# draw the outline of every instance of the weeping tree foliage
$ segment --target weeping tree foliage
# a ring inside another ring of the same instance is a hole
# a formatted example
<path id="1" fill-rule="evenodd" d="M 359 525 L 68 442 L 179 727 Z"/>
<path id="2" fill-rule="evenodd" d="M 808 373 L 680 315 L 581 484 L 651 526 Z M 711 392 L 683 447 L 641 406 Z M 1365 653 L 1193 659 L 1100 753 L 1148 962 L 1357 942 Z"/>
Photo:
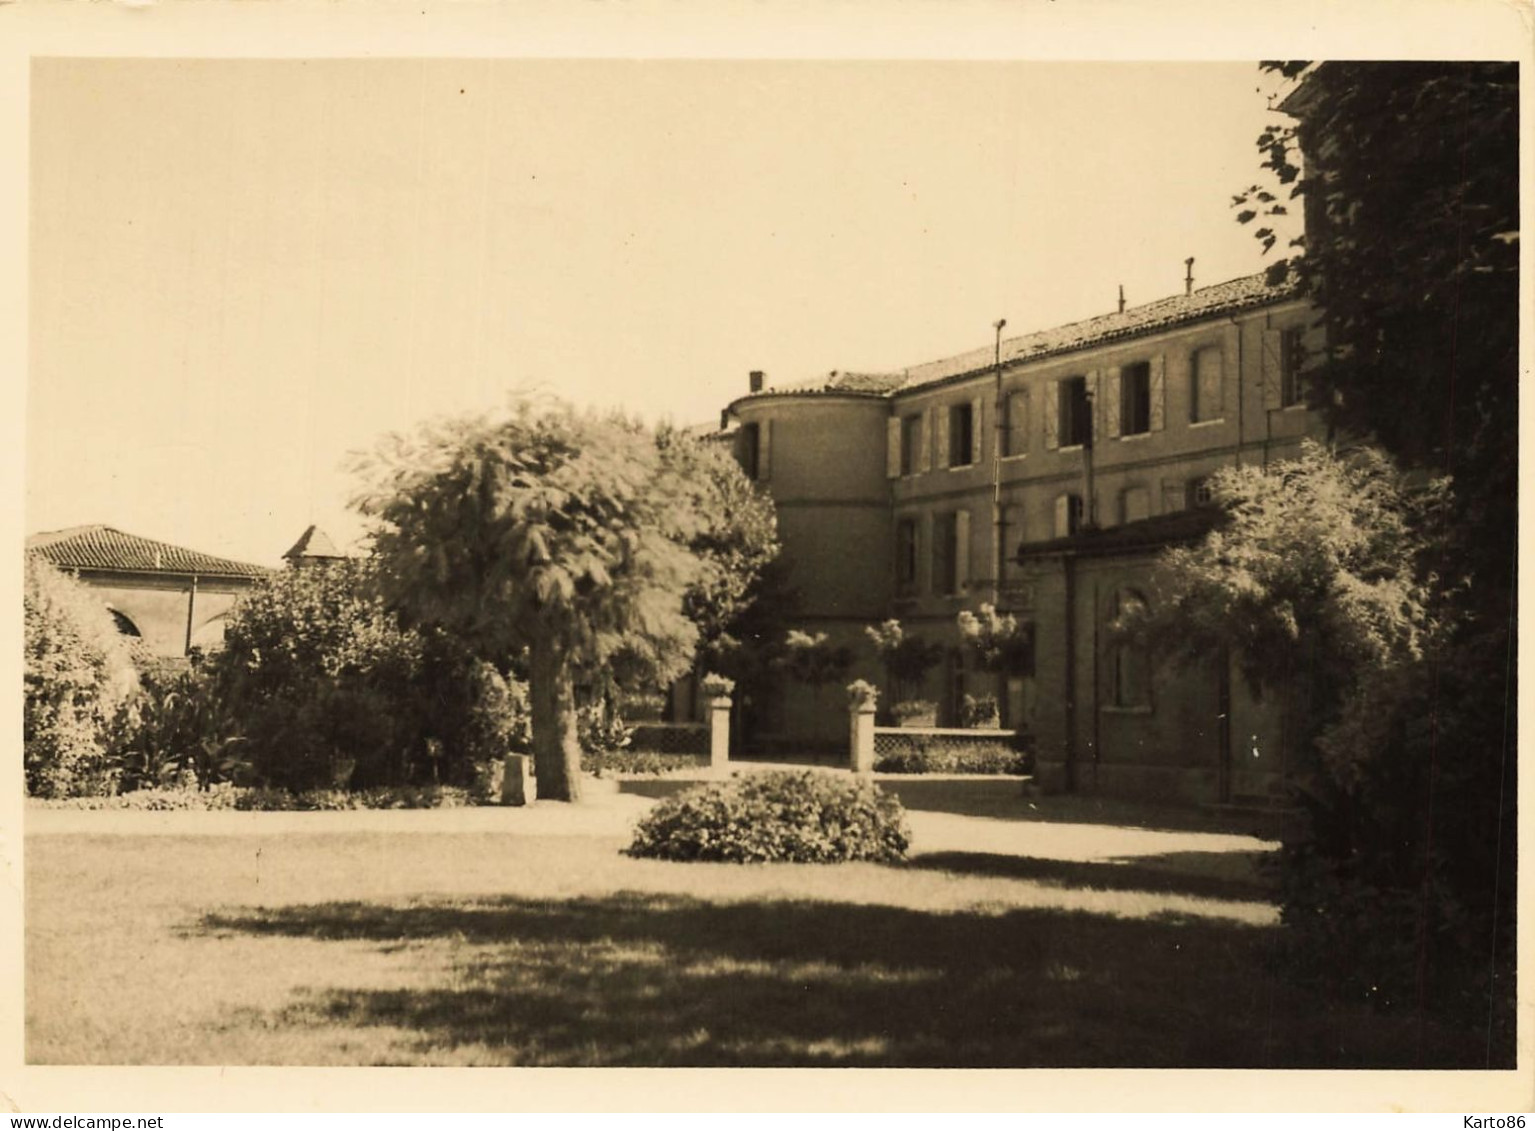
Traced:
<path id="1" fill-rule="evenodd" d="M 1225 468 L 1210 478 L 1211 499 L 1224 511 L 1224 522 L 1197 545 L 1170 548 L 1162 556 L 1153 608 L 1134 612 L 1123 627 L 1179 660 L 1197 662 L 1231 648 L 1254 692 L 1299 692 L 1312 742 L 1324 736 L 1363 704 L 1366 686 L 1423 661 L 1444 634 L 1445 596 L 1431 566 L 1443 544 L 1447 484 L 1442 479 L 1411 482 L 1375 447 L 1357 447 L 1340 454 L 1307 440 L 1298 459 L 1261 467 Z M 1341 749 L 1329 770 L 1341 783 L 1355 777 L 1347 762 L 1375 755 L 1379 750 Z"/>
<path id="2" fill-rule="evenodd" d="M 530 685 L 533 750 L 541 797 L 577 801 L 580 789 L 576 686 L 613 667 L 661 683 L 688 670 L 700 632 L 683 607 L 684 595 L 709 582 L 710 566 L 697 544 L 711 528 L 701 489 L 680 444 L 660 444 L 655 434 L 626 419 L 583 412 L 551 399 L 523 398 L 504 415 L 471 417 L 428 425 L 410 436 L 393 435 L 354 464 L 366 482 L 354 505 L 378 522 L 373 538 L 385 598 L 412 622 L 441 626 L 482 656 L 504 663 L 526 649 Z"/>

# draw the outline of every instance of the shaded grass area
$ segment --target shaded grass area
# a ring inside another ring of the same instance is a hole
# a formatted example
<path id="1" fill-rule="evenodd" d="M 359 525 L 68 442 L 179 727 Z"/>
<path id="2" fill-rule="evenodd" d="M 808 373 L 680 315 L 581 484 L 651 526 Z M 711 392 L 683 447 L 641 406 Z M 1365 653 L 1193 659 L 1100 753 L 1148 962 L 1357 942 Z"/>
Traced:
<path id="1" fill-rule="evenodd" d="M 1478 1046 L 1451 1033 L 1353 1007 L 1331 1008 L 1284 984 L 1275 967 L 1271 907 L 1209 887 L 1209 877 L 1056 861 L 1003 867 L 982 854 L 933 854 L 906 866 L 691 865 L 623 858 L 621 838 L 345 834 L 283 837 L 40 837 L 28 842 L 28 1060 L 49 1063 L 186 1063 L 859 1066 L 1388 1067 L 1470 1063 Z"/>

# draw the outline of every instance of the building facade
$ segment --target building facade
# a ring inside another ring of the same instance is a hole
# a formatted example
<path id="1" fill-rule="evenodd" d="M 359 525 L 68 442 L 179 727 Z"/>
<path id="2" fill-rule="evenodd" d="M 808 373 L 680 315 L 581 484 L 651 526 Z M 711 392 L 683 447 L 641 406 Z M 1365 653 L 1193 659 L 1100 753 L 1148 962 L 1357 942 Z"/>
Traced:
<path id="1" fill-rule="evenodd" d="M 123 634 L 141 638 L 156 654 L 181 657 L 195 648 L 210 649 L 222 646 L 225 620 L 239 595 L 273 572 L 265 567 L 235 561 L 126 533 L 104 525 L 87 525 L 29 536 L 25 552 L 40 556 L 89 587 L 103 599 Z"/>
<path id="2" fill-rule="evenodd" d="M 1286 289 L 1269 287 L 1260 274 L 1017 338 L 892 374 L 833 373 L 822 379 L 778 389 L 754 374 L 748 393 L 727 407 L 724 421 L 744 469 L 773 495 L 804 626 L 860 653 L 856 675 L 884 682 L 863 630 L 887 618 L 949 648 L 920 693 L 938 703 L 940 725 L 955 725 L 963 695 L 995 694 L 1006 725 L 1030 736 L 1040 776 L 1061 787 L 1208 800 L 1244 800 L 1276 789 L 1286 761 L 1283 705 L 1253 701 L 1227 661 L 1204 672 L 1158 668 L 1116 640 L 1109 628 L 1130 606 L 1152 600 L 1150 574 L 1162 548 L 1208 529 L 1206 479 L 1221 467 L 1265 464 L 1297 455 L 1301 439 L 1322 434 L 1322 420 L 1304 404 L 1303 367 L 1321 348 L 1314 313 Z M 957 615 L 984 602 L 1015 615 L 1034 646 L 1002 673 L 976 671 L 959 646 Z M 846 731 L 839 695 L 822 706 L 804 689 L 789 686 L 769 719 L 786 742 L 833 743 Z"/>

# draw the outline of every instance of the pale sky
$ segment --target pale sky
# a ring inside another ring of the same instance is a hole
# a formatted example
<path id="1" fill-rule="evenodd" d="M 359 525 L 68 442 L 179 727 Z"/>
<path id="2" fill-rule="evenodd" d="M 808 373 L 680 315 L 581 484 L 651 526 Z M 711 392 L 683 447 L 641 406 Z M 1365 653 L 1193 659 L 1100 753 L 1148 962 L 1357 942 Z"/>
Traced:
<path id="1" fill-rule="evenodd" d="M 1121 282 L 1132 305 L 1182 291 L 1185 257 L 1195 255 L 1196 286 L 1249 274 L 1265 264 L 1249 231 L 1234 223 L 1230 196 L 1258 178 L 1255 141 L 1274 85 L 1251 63 L 1106 63 L 417 60 L 340 61 L 37 59 L 32 72 L 30 343 L 26 469 L 28 532 L 91 522 L 270 565 L 312 520 L 345 544 L 359 534 L 345 454 L 430 416 L 501 404 L 507 389 L 541 384 L 573 400 L 689 423 L 714 420 L 758 368 L 780 383 L 836 369 L 897 369 L 990 343 L 997 317 L 1017 334 L 1112 310 Z"/>

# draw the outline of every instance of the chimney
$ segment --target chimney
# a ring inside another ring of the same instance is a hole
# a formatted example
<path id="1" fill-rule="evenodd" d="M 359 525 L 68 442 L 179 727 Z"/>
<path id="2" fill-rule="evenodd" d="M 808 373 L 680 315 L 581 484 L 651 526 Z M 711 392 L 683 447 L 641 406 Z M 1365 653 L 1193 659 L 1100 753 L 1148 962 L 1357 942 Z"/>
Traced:
<path id="1" fill-rule="evenodd" d="M 759 393 L 763 390 L 765 374 L 762 370 L 754 370 L 749 372 L 749 392 L 754 394 Z"/>
<path id="2" fill-rule="evenodd" d="M 1123 284 L 1120 284 L 1118 290 L 1118 312 L 1122 314 L 1126 308 L 1126 299 Z"/>
<path id="3" fill-rule="evenodd" d="M 1186 266 L 1186 277 L 1185 281 L 1186 287 L 1186 296 L 1192 294 L 1194 281 L 1193 274 L 1193 265 L 1195 261 L 1194 257 L 1190 257 L 1185 260 Z"/>

